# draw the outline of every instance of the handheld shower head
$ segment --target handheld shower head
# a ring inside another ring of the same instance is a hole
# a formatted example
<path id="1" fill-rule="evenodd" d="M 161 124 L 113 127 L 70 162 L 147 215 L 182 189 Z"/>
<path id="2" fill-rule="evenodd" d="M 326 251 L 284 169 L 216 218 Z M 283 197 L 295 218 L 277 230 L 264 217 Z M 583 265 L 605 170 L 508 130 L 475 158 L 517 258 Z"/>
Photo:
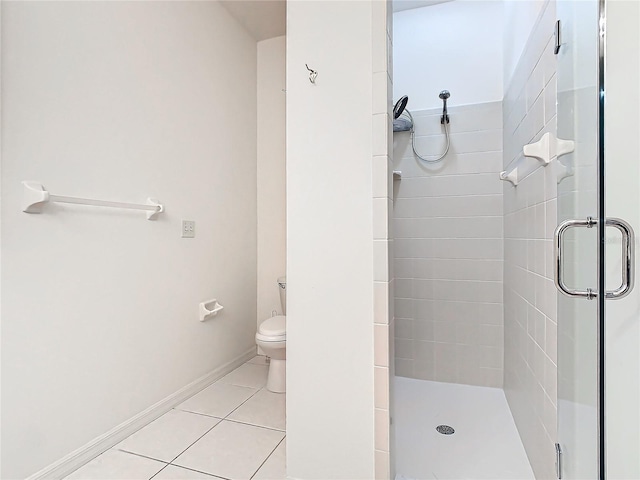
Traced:
<path id="1" fill-rule="evenodd" d="M 393 131 L 396 132 L 411 131 L 413 127 L 413 123 L 410 112 L 407 108 L 406 112 L 408 117 L 399 118 L 405 111 L 408 101 L 408 96 L 404 95 L 395 104 L 393 110 Z"/>
<path id="2" fill-rule="evenodd" d="M 441 117 L 441 124 L 445 124 L 446 121 L 447 125 L 450 122 L 449 117 L 447 111 L 447 100 L 450 96 L 450 92 L 448 90 L 444 90 L 439 93 L 439 98 L 443 100 L 443 113 Z"/>
<path id="3" fill-rule="evenodd" d="M 405 109 L 408 102 L 408 96 L 405 95 L 400 98 L 395 104 L 393 110 L 394 115 L 394 119 L 398 119 Z"/>

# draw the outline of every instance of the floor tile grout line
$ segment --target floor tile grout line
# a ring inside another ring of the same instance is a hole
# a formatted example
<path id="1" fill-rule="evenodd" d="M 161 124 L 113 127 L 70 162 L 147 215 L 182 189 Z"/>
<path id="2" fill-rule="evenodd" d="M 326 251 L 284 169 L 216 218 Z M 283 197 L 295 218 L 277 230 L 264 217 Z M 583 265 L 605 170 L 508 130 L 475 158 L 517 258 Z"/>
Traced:
<path id="1" fill-rule="evenodd" d="M 163 471 L 169 466 L 170 466 L 170 464 L 166 464 L 160 471 L 156 472 L 153 476 L 148 479 L 151 480 L 154 478 Z"/>
<path id="2" fill-rule="evenodd" d="M 282 440 L 278 443 L 261 464 L 258 468 L 252 475 L 250 478 L 252 480 L 268 460 L 273 454 L 278 447 L 285 441 L 286 437 L 286 435 L 285 435 Z"/>
<path id="3" fill-rule="evenodd" d="M 247 399 L 242 402 L 228 414 L 223 418 L 218 417 L 202 413 L 179 409 L 176 405 L 172 410 L 216 419 L 218 422 L 201 435 L 177 455 L 169 462 L 145 455 L 118 448 L 114 446 L 112 449 L 123 453 L 132 455 L 137 457 L 144 458 L 164 464 L 164 466 L 157 472 L 153 476 L 149 477 L 149 480 L 153 479 L 170 465 L 179 468 L 183 468 L 208 475 L 224 480 L 229 480 L 229 479 L 198 470 L 173 463 L 188 450 L 210 432 L 225 420 L 234 423 L 272 431 L 285 434 L 283 437 L 260 465 L 251 477 L 252 479 L 255 475 L 286 437 L 286 430 L 281 430 L 277 429 L 234 420 L 227 418 L 251 399 L 259 392 L 265 389 L 264 385 L 258 388 L 232 384 L 225 384 L 255 390 Z M 202 390 L 203 391 L 210 386 L 220 382 L 224 376 Z M 243 365 L 250 364 L 247 360 Z M 253 364 L 252 365 L 266 366 L 267 365 Z"/>
<path id="4" fill-rule="evenodd" d="M 217 416 L 189 410 L 184 410 L 174 407 L 174 409 L 195 414 L 204 415 L 209 417 L 225 419 L 252 398 L 260 391 L 266 387 L 264 385 L 260 387 L 251 387 L 243 385 L 238 385 L 231 383 L 220 382 L 225 377 L 222 377 L 207 388 L 216 384 L 219 383 L 227 385 L 255 390 L 250 396 L 236 407 L 228 414 L 224 417 L 219 417 Z M 228 375 L 234 372 L 239 368 L 244 365 L 249 364 L 249 361 L 246 362 L 227 374 Z"/>
<path id="5" fill-rule="evenodd" d="M 165 465 L 165 466 L 169 464 L 166 460 L 162 460 L 157 458 L 152 457 L 147 455 L 141 454 L 120 448 L 113 447 L 111 450 L 113 450 L 143 458 L 166 464 Z"/>
<path id="6" fill-rule="evenodd" d="M 255 396 L 256 395 L 266 387 L 263 386 L 258 389 L 249 397 L 234 409 L 228 414 L 224 417 L 225 420 L 236 411 Z"/>
<path id="7" fill-rule="evenodd" d="M 283 430 L 272 427 L 268 427 L 266 426 L 249 423 L 231 419 L 225 418 L 224 421 L 228 421 L 230 422 L 239 424 L 268 430 L 286 434 L 286 428 Z"/>
<path id="8" fill-rule="evenodd" d="M 117 451 L 137 457 L 151 460 L 160 463 L 164 464 L 161 469 L 149 478 L 149 480 L 153 479 L 157 475 L 162 471 L 167 468 L 170 464 L 163 460 L 159 460 L 159 459 L 136 453 L 121 449 L 114 446 L 109 450 L 113 451 Z"/>
<path id="9" fill-rule="evenodd" d="M 196 472 L 209 476 L 216 479 L 227 480 L 231 480 L 231 479 L 217 475 L 212 474 L 204 471 L 195 469 L 190 467 L 187 467 L 171 463 L 166 466 L 171 466 L 191 471 Z"/>
<path id="10" fill-rule="evenodd" d="M 257 389 L 254 393 L 231 412 L 223 419 L 219 419 L 219 417 L 215 417 L 207 415 L 209 418 L 215 418 L 221 420 L 199 437 L 186 448 L 170 461 L 169 464 L 176 466 L 180 466 L 173 463 L 175 461 L 189 449 L 210 432 L 224 421 L 227 417 L 250 399 L 262 389 Z M 248 363 L 244 362 L 246 363 L 242 365 L 246 365 Z M 194 411 L 189 413 L 195 413 Z M 251 386 L 247 388 L 252 388 Z M 205 471 L 201 473 L 206 473 Z"/>
<path id="11" fill-rule="evenodd" d="M 231 420 L 222 419 L 215 425 L 196 440 L 192 443 L 184 450 L 172 460 L 167 464 L 174 466 L 184 468 L 202 473 L 226 480 L 230 480 L 225 477 L 221 477 L 210 473 L 198 470 L 188 467 L 174 463 L 177 459 L 181 456 L 196 443 L 209 433 L 224 421 L 228 421 L 234 423 L 260 428 L 284 434 L 283 437 L 269 454 L 264 461 L 252 476 L 257 472 L 280 444 L 286 437 L 286 432 L 280 430 L 276 430 L 269 428 L 255 425 L 245 424 Z"/>
<path id="12" fill-rule="evenodd" d="M 200 412 L 197 412 L 189 410 L 183 410 L 176 407 L 174 407 L 174 410 L 176 410 L 180 412 L 193 414 L 195 415 L 204 416 L 210 418 L 215 418 L 221 420 L 225 419 L 224 418 L 224 417 L 217 416 Z"/>
<path id="13" fill-rule="evenodd" d="M 222 423 L 222 419 L 219 419 L 219 421 L 193 442 L 183 450 L 169 462 L 170 464 L 175 465 L 173 462 L 182 455 L 190 448 L 210 432 L 215 428 Z M 213 418 L 218 418 L 216 417 L 210 417 Z"/>
<path id="14" fill-rule="evenodd" d="M 173 465 L 172 461 L 173 462 L 207 434 L 222 422 L 222 420 L 216 417 L 208 417 L 211 418 L 215 418 L 219 421 L 200 436 L 187 447 L 171 460 L 167 462 L 166 460 L 159 460 L 159 459 L 121 449 L 117 449 L 117 450 L 134 455 L 140 457 L 146 458 L 152 460 L 161 462 L 166 464 L 164 468 L 161 471 L 168 465 Z M 156 476 L 158 472 L 157 471 Z"/>

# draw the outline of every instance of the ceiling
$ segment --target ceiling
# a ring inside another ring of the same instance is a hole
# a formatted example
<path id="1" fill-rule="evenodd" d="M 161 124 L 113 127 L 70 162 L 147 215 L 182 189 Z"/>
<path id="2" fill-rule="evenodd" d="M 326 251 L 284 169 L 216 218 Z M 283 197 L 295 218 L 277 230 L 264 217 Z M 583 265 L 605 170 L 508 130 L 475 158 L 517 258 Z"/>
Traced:
<path id="1" fill-rule="evenodd" d="M 286 0 L 220 0 L 220 2 L 233 17 L 258 41 L 279 36 L 286 34 Z M 444 3 L 453 0 L 393 0 L 393 11 L 396 12 Z"/>
<path id="2" fill-rule="evenodd" d="M 286 0 L 221 0 L 220 2 L 233 17 L 258 41 L 283 35 L 286 33 Z"/>
<path id="3" fill-rule="evenodd" d="M 393 0 L 393 11 L 396 12 L 412 9 L 435 5 L 448 2 L 453 0 Z"/>

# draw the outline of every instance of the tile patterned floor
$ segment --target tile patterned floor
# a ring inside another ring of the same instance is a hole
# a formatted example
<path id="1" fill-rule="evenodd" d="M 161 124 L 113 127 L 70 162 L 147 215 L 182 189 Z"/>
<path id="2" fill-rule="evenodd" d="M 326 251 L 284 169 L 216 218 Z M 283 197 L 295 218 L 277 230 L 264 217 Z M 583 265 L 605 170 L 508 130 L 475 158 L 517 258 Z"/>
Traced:
<path id="1" fill-rule="evenodd" d="M 285 419 L 285 395 L 272 393 L 265 389 L 268 368 L 264 357 L 257 356 L 197 394 L 68 476 L 66 480 L 169 480 L 214 479 L 243 480 L 282 480 L 286 478 Z"/>

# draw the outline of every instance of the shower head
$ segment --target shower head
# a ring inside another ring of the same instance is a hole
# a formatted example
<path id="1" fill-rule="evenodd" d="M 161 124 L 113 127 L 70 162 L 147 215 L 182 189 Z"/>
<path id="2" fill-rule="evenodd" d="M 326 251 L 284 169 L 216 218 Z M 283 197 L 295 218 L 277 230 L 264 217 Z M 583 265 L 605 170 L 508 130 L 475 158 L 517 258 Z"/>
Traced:
<path id="1" fill-rule="evenodd" d="M 447 100 L 450 96 L 450 92 L 448 90 L 444 90 L 439 93 L 439 98 L 443 100 L 443 112 L 441 118 L 441 124 L 448 124 L 450 121 L 447 110 Z"/>
<path id="2" fill-rule="evenodd" d="M 405 95 L 400 98 L 395 104 L 393 110 L 394 115 L 393 119 L 398 119 L 405 109 L 408 102 L 408 96 Z"/>
<path id="3" fill-rule="evenodd" d="M 393 131 L 395 132 L 412 131 L 413 123 L 410 112 L 407 108 L 406 112 L 408 115 L 402 118 L 399 118 L 405 111 L 408 101 L 408 96 L 404 95 L 395 104 L 393 110 Z"/>

